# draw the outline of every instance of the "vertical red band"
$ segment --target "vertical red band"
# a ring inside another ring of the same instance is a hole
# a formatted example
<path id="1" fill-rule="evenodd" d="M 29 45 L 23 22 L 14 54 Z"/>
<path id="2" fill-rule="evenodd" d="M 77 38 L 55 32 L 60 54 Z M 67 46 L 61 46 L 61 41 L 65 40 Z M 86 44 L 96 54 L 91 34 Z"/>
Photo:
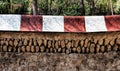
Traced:
<path id="1" fill-rule="evenodd" d="M 107 29 L 109 31 L 120 31 L 120 15 L 116 16 L 105 16 L 105 20 Z"/>
<path id="2" fill-rule="evenodd" d="M 85 21 L 83 16 L 65 16 L 64 19 L 64 31 L 67 32 L 85 32 Z"/>
<path id="3" fill-rule="evenodd" d="M 20 30 L 23 31 L 42 31 L 42 16 L 36 15 L 38 16 L 26 15 L 22 15 L 21 24 Z"/>

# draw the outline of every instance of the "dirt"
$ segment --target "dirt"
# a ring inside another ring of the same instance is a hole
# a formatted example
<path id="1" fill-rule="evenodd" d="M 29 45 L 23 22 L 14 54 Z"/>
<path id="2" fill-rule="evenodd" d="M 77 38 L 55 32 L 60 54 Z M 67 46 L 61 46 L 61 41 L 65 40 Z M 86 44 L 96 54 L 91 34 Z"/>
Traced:
<path id="1" fill-rule="evenodd" d="M 81 54 L 73 53 L 69 54 L 61 53 L 26 53 L 28 52 L 22 53 L 18 53 L 14 52 L 16 53 L 10 52 L 1 52 L 0 55 L 0 71 L 120 71 L 120 52 L 113 52 L 115 51 L 111 52 L 100 53 L 92 54 Z"/>

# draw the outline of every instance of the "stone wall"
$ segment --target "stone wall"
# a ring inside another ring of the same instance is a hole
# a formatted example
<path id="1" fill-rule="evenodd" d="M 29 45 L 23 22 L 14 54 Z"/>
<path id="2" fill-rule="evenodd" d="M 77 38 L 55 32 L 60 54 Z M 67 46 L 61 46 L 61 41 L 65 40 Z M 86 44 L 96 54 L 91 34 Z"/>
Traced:
<path id="1" fill-rule="evenodd" d="M 114 51 L 120 51 L 120 32 L 111 32 L 105 33 L 107 32 L 95 33 L 42 33 L 34 32 L 30 33 L 26 32 L 0 32 L 0 42 L 1 40 L 0 47 L 0 52 L 34 52 L 41 52 L 58 53 L 89 53 L 107 52 Z"/>
<path id="2" fill-rule="evenodd" d="M 59 53 L 21 53 L 5 52 L 1 52 L 0 55 L 0 71 L 120 71 L 120 52 L 108 52 L 104 53 L 88 54 L 77 54 L 73 53 L 69 54 Z"/>

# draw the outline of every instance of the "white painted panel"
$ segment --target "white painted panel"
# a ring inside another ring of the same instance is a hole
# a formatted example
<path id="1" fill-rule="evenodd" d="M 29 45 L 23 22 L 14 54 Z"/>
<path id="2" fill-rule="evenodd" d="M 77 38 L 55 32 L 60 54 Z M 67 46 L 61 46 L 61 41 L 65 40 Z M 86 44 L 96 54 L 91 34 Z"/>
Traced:
<path id="1" fill-rule="evenodd" d="M 64 32 L 64 17 L 62 16 L 43 16 L 43 26 L 42 30 L 46 32 Z"/>
<path id="2" fill-rule="evenodd" d="M 20 31 L 21 17 L 21 15 L 0 15 L 0 30 L 9 31 Z"/>
<path id="3" fill-rule="evenodd" d="M 107 31 L 106 25 L 105 22 L 104 16 L 85 16 L 85 24 L 86 32 L 96 32 Z"/>

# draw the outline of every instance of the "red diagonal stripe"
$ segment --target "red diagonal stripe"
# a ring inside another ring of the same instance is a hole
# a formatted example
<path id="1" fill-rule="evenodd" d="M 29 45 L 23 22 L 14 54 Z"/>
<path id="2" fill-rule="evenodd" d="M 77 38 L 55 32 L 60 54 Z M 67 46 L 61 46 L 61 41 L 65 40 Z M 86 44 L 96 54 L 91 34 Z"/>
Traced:
<path id="1" fill-rule="evenodd" d="M 64 16 L 64 28 L 65 32 L 85 32 L 85 23 L 84 16 Z"/>
<path id="2" fill-rule="evenodd" d="M 36 15 L 38 16 L 26 15 L 22 15 L 21 24 L 21 29 L 20 27 L 21 31 L 42 31 L 42 16 Z"/>
<path id="3" fill-rule="evenodd" d="M 107 26 L 108 31 L 120 31 L 120 15 L 115 15 L 117 16 L 105 16 L 106 28 Z"/>

